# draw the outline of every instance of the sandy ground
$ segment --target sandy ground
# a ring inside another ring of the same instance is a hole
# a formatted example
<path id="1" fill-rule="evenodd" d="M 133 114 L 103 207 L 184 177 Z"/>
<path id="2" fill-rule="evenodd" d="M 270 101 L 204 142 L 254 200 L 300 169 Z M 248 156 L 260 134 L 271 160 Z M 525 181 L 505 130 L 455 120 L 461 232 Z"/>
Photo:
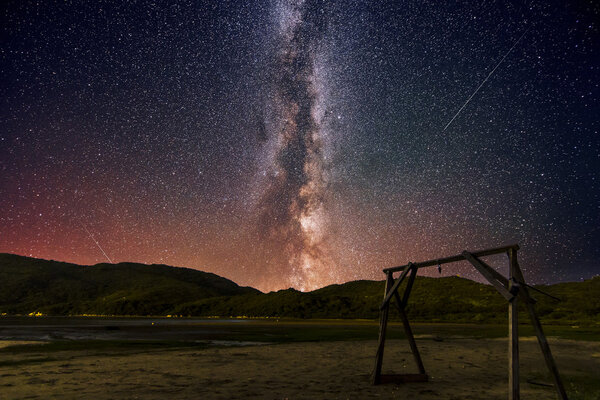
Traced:
<path id="1" fill-rule="evenodd" d="M 507 399 L 507 339 L 446 339 L 440 342 L 421 338 L 418 343 L 431 382 L 371 386 L 369 375 L 373 367 L 376 341 L 368 341 L 276 344 L 257 346 L 176 350 L 155 350 L 132 354 L 90 355 L 83 351 L 68 351 L 47 354 L 31 353 L 19 355 L 3 354 L 4 362 L 0 368 L 0 399 L 66 398 L 81 399 L 323 399 Z M 581 394 L 576 385 L 600 377 L 600 342 L 554 340 L 551 346 L 571 398 L 600 398 L 600 393 Z M 556 399 L 554 388 L 538 385 L 551 382 L 536 342 L 530 339 L 521 341 L 522 399 Z M 383 373 L 417 372 L 407 343 L 398 339 L 387 342 Z M 45 356 L 54 359 L 42 361 Z"/>

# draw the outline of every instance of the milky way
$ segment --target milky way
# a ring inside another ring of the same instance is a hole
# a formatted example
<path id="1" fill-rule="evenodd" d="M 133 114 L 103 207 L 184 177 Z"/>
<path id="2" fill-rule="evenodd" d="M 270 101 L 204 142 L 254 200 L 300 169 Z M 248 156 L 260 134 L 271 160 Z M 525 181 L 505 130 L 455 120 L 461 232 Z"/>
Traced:
<path id="1" fill-rule="evenodd" d="M 600 272 L 600 64 L 599 6 L 597 1 L 472 2 L 267 0 L 123 2 L 100 0 L 59 2 L 4 1 L 0 65 L 0 251 L 83 264 L 127 261 L 182 266 L 208 271 L 265 291 L 293 287 L 304 290 L 356 279 L 381 279 L 384 267 L 517 242 L 526 279 L 536 284 L 589 278 Z M 443 269 L 443 275 L 479 276 L 467 264 L 457 264 Z M 496 268 L 507 268 L 504 256 L 489 261 Z"/>
<path id="2" fill-rule="evenodd" d="M 327 25 L 326 14 L 321 2 L 309 1 L 282 5 L 278 44 L 272 72 L 273 86 L 272 100 L 265 105 L 271 110 L 272 119 L 268 124 L 275 151 L 272 159 L 273 165 L 267 190 L 260 204 L 260 228 L 264 239 L 276 243 L 278 261 L 287 260 L 287 265 L 279 265 L 280 273 L 290 278 L 290 285 L 303 289 L 313 289 L 333 281 L 334 264 L 329 256 L 324 242 L 327 234 L 325 225 L 327 214 L 325 199 L 327 188 L 327 174 L 324 157 L 324 144 L 325 116 L 322 95 L 319 91 L 320 81 L 316 69 L 320 43 Z"/>

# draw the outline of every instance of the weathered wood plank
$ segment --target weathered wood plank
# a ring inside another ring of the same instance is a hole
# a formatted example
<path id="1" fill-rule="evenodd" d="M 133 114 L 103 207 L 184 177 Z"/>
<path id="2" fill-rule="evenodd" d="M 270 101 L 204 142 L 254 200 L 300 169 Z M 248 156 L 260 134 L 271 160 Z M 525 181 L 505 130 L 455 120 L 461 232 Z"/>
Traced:
<path id="1" fill-rule="evenodd" d="M 508 385 L 509 395 L 509 400 L 520 400 L 519 383 L 519 357 L 518 334 L 518 321 L 517 298 L 515 298 L 509 302 L 509 341 L 508 339 L 509 347 L 509 381 Z"/>
<path id="2" fill-rule="evenodd" d="M 422 262 L 415 263 L 411 263 L 403 266 L 399 266 L 387 268 L 383 270 L 384 273 L 391 272 L 395 272 L 402 271 L 406 269 L 411 265 L 418 269 L 421 268 L 440 265 L 455 262 L 462 261 L 466 259 L 461 255 L 453 256 L 430 260 Z M 490 249 L 469 252 L 477 257 L 482 257 L 495 254 L 506 253 L 510 249 L 514 249 L 518 251 L 519 247 L 517 244 Z"/>
<path id="3" fill-rule="evenodd" d="M 411 269 L 411 274 L 407 283 L 407 285 L 404 291 L 402 300 L 397 290 L 392 293 L 397 302 L 397 306 L 403 323 L 404 330 L 408 340 L 412 352 L 420 374 L 425 374 L 424 366 L 411 328 L 404 308 L 406 307 L 413 285 L 417 273 L 417 269 Z"/>
<path id="4" fill-rule="evenodd" d="M 525 303 L 538 340 L 539 345 L 544 357 L 547 366 L 552 376 L 557 392 L 561 400 L 568 400 L 567 394 L 562 382 L 555 362 L 541 324 L 535 310 L 534 301 L 531 299 L 526 286 L 521 286 L 520 291 L 520 295 L 525 299 Z M 525 283 L 525 281 L 515 253 L 514 262 L 515 269 L 514 270 L 515 278 L 519 281 Z"/>
<path id="5" fill-rule="evenodd" d="M 414 358 L 418 368 L 420 374 L 426 374 L 424 367 L 417 345 L 404 308 L 406 304 L 402 304 L 402 302 L 397 292 L 396 294 L 396 299 L 398 303 L 398 307 L 401 319 L 403 324 L 404 330 L 412 352 Z"/>
<path id="6" fill-rule="evenodd" d="M 489 265 L 487 263 L 471 253 L 475 259 L 479 260 L 478 261 L 492 276 L 506 287 L 508 287 L 508 279 Z"/>
<path id="7" fill-rule="evenodd" d="M 375 369 L 374 367 L 372 383 L 375 385 L 381 383 L 381 374 L 383 357 L 385 344 L 385 340 L 388 320 L 389 310 L 389 302 L 388 305 L 381 310 L 380 315 L 380 327 L 378 345 L 376 356 Z M 390 290 L 393 285 L 393 276 L 391 272 L 388 272 L 386 280 L 386 286 L 384 296 L 385 297 Z"/>
<path id="8" fill-rule="evenodd" d="M 393 295 L 393 294 L 397 292 L 398 288 L 405 278 L 408 273 L 410 272 L 411 268 L 408 268 L 403 271 L 392 287 L 389 291 L 387 291 L 381 306 L 380 305 L 380 310 L 383 310 L 383 308 L 388 306 L 389 302 Z M 392 272 L 388 272 L 388 277 L 392 276 Z"/>
<path id="9" fill-rule="evenodd" d="M 412 268 L 411 274 L 408 281 L 403 295 L 402 302 L 403 307 L 407 306 L 408 299 L 410 295 L 417 273 L 417 269 L 416 268 Z"/>
<path id="10" fill-rule="evenodd" d="M 508 315 L 509 335 L 508 343 L 509 347 L 508 352 L 509 356 L 508 365 L 509 380 L 508 384 L 509 400 L 520 400 L 519 364 L 519 347 L 518 324 L 518 297 L 516 296 L 509 301 Z M 509 256 L 510 262 L 509 271 L 509 275 L 512 279 L 514 276 L 516 251 L 509 250 Z M 510 289 L 518 289 L 510 287 Z M 511 290 L 511 292 L 515 293 L 515 291 Z"/>
<path id="11" fill-rule="evenodd" d="M 482 264 L 480 260 L 472 254 L 466 251 L 461 254 L 494 286 L 503 297 L 510 301 L 514 297 L 505 286 L 496 279 L 493 273 L 490 272 L 488 268 Z"/>

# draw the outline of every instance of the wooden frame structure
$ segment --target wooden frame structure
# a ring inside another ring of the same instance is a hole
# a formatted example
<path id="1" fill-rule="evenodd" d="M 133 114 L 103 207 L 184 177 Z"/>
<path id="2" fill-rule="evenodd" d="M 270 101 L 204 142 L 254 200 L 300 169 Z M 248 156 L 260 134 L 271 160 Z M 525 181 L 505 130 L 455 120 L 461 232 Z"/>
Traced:
<path id="1" fill-rule="evenodd" d="M 555 387 L 561 400 L 567 400 L 567 396 L 559 375 L 558 370 L 534 307 L 535 301 L 529 294 L 528 290 L 530 286 L 526 284 L 517 259 L 518 244 L 508 246 L 471 252 L 465 251 L 458 255 L 395 267 L 387 268 L 382 271 L 386 274 L 386 284 L 383 303 L 380 308 L 380 328 L 375 367 L 372 377 L 374 384 L 393 382 L 422 382 L 428 380 L 405 310 L 418 269 L 466 260 L 508 301 L 509 351 L 508 364 L 509 382 L 509 400 L 520 400 L 519 379 L 518 310 L 517 306 L 519 300 L 524 302 L 528 312 L 547 366 L 553 378 Z M 381 374 L 390 303 L 393 297 L 396 301 L 397 306 L 410 347 L 418 369 L 418 374 L 385 375 Z M 479 258 L 500 253 L 507 253 L 509 260 L 509 278 L 505 277 Z M 402 296 L 397 292 L 400 286 L 408 275 L 408 281 Z M 401 272 L 400 276 L 396 279 L 392 276 L 396 272 Z"/>

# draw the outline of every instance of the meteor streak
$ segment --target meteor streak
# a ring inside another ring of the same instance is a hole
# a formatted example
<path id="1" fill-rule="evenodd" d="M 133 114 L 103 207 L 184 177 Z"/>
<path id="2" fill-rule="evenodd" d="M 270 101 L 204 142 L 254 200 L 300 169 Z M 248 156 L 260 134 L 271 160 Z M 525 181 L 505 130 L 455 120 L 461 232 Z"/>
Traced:
<path id="1" fill-rule="evenodd" d="M 100 250 L 110 263 L 114 263 L 113 262 L 106 253 L 100 245 L 89 231 L 82 222 L 81 224 L 84 229 Z"/>
<path id="2" fill-rule="evenodd" d="M 476 89 L 453 117 L 444 128 L 443 131 L 445 131 L 461 112 L 491 76 L 502 63 L 505 59 L 530 29 L 531 28 L 527 28 L 523 34 L 516 40 L 510 49 L 506 52 L 502 58 L 487 76 Z"/>

